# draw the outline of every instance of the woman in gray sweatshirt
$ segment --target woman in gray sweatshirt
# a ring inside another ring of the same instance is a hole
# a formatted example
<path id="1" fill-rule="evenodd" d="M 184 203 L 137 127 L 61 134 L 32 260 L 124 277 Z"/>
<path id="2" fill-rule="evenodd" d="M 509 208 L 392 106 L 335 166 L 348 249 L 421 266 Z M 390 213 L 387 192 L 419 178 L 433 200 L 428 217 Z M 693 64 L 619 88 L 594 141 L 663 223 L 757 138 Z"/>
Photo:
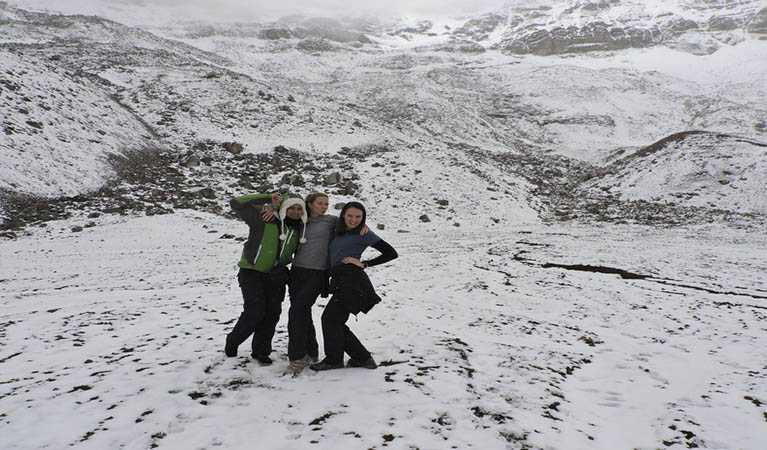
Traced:
<path id="1" fill-rule="evenodd" d="M 318 361 L 318 344 L 312 317 L 311 308 L 319 296 L 327 297 L 329 270 L 329 244 L 332 239 L 338 218 L 327 214 L 329 199 L 326 194 L 315 192 L 305 197 L 306 209 L 309 214 L 306 230 L 306 242 L 299 245 L 292 262 L 289 285 L 290 305 L 288 316 L 288 331 L 289 335 L 288 352 L 290 363 L 284 374 L 295 375 L 312 363 Z"/>

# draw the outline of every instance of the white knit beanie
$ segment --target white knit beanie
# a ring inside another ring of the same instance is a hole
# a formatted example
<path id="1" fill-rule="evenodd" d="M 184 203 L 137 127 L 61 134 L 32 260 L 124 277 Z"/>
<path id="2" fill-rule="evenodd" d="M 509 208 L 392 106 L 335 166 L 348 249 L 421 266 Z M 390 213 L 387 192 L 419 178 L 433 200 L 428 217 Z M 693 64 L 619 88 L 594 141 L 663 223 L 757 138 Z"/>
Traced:
<path id="1" fill-rule="evenodd" d="M 307 242 L 305 237 L 306 225 L 308 218 L 304 201 L 300 198 L 291 197 L 285 200 L 281 203 L 279 214 L 279 218 L 281 222 L 281 233 L 279 238 L 284 241 L 287 237 L 285 230 L 284 220 L 286 216 L 287 209 L 294 205 L 300 205 L 302 208 L 302 213 L 301 220 L 303 223 L 302 235 L 299 241 L 301 243 Z"/>

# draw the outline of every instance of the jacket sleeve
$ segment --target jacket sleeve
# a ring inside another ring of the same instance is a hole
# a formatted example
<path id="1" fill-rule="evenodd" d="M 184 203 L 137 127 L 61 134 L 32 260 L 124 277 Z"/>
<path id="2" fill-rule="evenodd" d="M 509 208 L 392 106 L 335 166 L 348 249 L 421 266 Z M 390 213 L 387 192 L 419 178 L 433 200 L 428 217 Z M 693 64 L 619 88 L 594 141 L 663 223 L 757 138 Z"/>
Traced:
<path id="1" fill-rule="evenodd" d="M 250 224 L 256 222 L 262 222 L 261 217 L 261 206 L 272 203 L 272 198 L 271 194 L 250 194 L 234 198 L 230 202 L 231 208 L 246 222 Z M 272 220 L 276 222 L 276 217 Z"/>
<path id="2" fill-rule="evenodd" d="M 368 266 L 373 266 L 385 263 L 397 258 L 398 254 L 392 246 L 382 239 L 372 246 L 372 247 L 382 253 L 375 258 L 364 262 Z"/>

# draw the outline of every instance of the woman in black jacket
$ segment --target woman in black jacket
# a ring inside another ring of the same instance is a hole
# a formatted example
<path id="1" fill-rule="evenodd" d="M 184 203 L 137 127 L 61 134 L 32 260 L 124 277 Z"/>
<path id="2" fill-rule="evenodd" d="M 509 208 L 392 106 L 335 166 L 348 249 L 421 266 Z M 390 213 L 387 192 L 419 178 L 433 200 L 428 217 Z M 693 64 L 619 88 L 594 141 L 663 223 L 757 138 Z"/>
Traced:
<path id="1" fill-rule="evenodd" d="M 385 263 L 398 257 L 394 248 L 371 231 L 361 236 L 359 232 L 365 226 L 366 214 L 364 206 L 357 202 L 349 202 L 342 209 L 334 238 L 330 244 L 331 284 L 332 297 L 326 306 L 322 315 L 322 324 L 325 353 L 325 360 L 310 366 L 315 371 L 344 368 L 343 359 L 344 352 L 351 356 L 346 367 L 363 367 L 375 370 L 377 365 L 370 353 L 358 339 L 346 324 L 350 314 L 366 313 L 381 300 L 364 270 L 369 267 Z M 361 261 L 362 254 L 369 247 L 373 247 L 382 254 L 368 261 Z"/>

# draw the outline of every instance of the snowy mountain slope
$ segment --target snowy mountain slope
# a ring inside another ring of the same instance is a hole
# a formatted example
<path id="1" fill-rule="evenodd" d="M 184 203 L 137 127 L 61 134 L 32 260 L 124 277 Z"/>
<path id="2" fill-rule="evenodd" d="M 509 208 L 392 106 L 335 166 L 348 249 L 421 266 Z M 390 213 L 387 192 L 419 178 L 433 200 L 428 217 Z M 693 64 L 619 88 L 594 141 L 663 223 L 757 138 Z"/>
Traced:
<path id="1" fill-rule="evenodd" d="M 0 189 L 52 196 L 71 195 L 99 189 L 112 172 L 107 160 L 110 154 L 121 154 L 125 149 L 152 145 L 152 130 L 133 114 L 91 80 L 63 68 L 55 62 L 37 58 L 18 50 L 0 49 L 0 62 L 4 70 L 0 80 L 0 106 L 3 112 L 0 146 L 3 150 L 0 166 Z"/>
<path id="2" fill-rule="evenodd" d="M 510 57 L 491 52 L 472 54 L 423 48 L 400 49 L 389 43 L 335 43 L 333 52 L 302 44 L 328 42 L 303 35 L 311 24 L 317 34 L 349 25 L 365 29 L 365 23 L 297 18 L 281 21 L 287 36 L 263 36 L 268 25 L 241 25 L 232 29 L 186 24 L 180 42 L 89 16 L 55 16 L 18 10 L 5 5 L 6 24 L 13 32 L 4 47 L 76 75 L 83 84 L 110 97 L 147 127 L 153 140 L 128 136 L 113 145 L 118 149 L 161 147 L 170 149 L 162 164 L 175 165 L 204 153 L 201 149 L 232 142 L 240 143 L 247 154 L 264 155 L 281 146 L 305 153 L 308 158 L 328 158 L 343 149 L 389 148 L 402 157 L 411 152 L 435 155 L 448 151 L 461 161 L 484 153 L 486 158 L 468 165 L 478 174 L 498 173 L 497 163 L 502 160 L 501 191 L 515 192 L 510 201 L 521 209 L 569 219 L 610 207 L 616 213 L 596 215 L 601 220 L 622 220 L 626 208 L 614 203 L 636 198 L 630 195 L 605 200 L 598 190 L 594 199 L 573 197 L 579 183 L 619 153 L 636 149 L 683 130 L 696 129 L 739 134 L 760 143 L 764 132 L 764 67 L 757 62 L 766 49 L 752 41 L 685 63 L 672 64 L 670 74 L 656 71 L 675 58 L 672 50 L 635 51 L 613 56 L 560 59 Z M 67 161 L 57 166 L 55 179 L 75 179 L 84 171 L 95 180 L 76 188 L 41 188 L 40 178 L 51 184 L 46 175 L 12 169 L 25 164 L 29 153 L 14 153 L 6 132 L 4 144 L 15 157 L 0 161 L 20 189 L 7 185 L 12 192 L 81 194 L 96 189 L 99 177 L 106 182 L 113 174 L 103 162 L 99 169 L 57 151 L 41 133 L 28 136 L 28 143 Z M 233 195 L 233 186 L 258 186 L 272 190 L 287 172 L 280 168 L 267 186 L 254 178 L 258 172 L 232 166 L 232 155 L 219 153 L 207 156 L 202 169 L 166 167 L 167 176 L 178 180 L 179 168 L 187 179 L 185 188 L 221 199 Z M 158 211 L 191 206 L 186 195 L 160 196 L 156 185 L 140 196 L 145 207 L 126 194 L 119 194 L 133 208 Z M 402 185 L 418 188 L 417 199 L 434 196 L 419 183 L 406 181 Z M 10 119 L 19 124 L 27 120 L 23 113 L 11 107 Z M 699 208 L 702 203 L 680 199 L 679 206 Z M 60 133 L 80 135 L 65 124 L 57 124 Z M 217 210 L 211 198 L 197 205 L 211 211 Z M 733 59 L 742 63 L 743 70 L 735 74 L 731 68 Z M 449 173 L 446 180 L 462 180 L 461 173 Z M 586 165 L 561 159 L 561 155 L 585 161 Z M 535 170 L 519 170 L 521 161 Z M 167 31 L 178 39 L 179 27 Z M 760 179 L 757 166 L 750 179 Z M 102 158 L 99 149 L 88 158 Z M 483 201 L 482 195 L 472 196 L 472 201 Z M 556 181 L 544 178 L 558 172 Z M 663 217 L 680 216 L 670 210 Z M 109 108 L 96 114 L 110 116 Z"/>
<path id="3" fill-rule="evenodd" d="M 767 9 L 760 0 L 725 1 L 719 0 L 703 2 L 682 0 L 668 1 L 644 1 L 632 0 L 610 1 L 572 0 L 518 1 L 498 2 L 495 8 L 488 2 L 476 5 L 470 13 L 451 13 L 445 4 L 446 11 L 433 17 L 397 14 L 396 5 L 386 8 L 366 8 L 364 4 L 347 7 L 341 15 L 331 7 L 324 13 L 328 16 L 342 16 L 347 25 L 354 25 L 356 36 L 361 32 L 384 35 L 398 39 L 402 45 L 442 44 L 447 41 L 471 40 L 486 48 L 497 48 L 514 53 L 556 54 L 665 45 L 696 54 L 708 54 L 753 36 L 759 38 L 765 34 Z M 75 0 L 61 4 L 53 4 L 48 0 L 26 0 L 22 2 L 9 2 L 14 6 L 48 12 L 57 11 L 66 14 L 94 14 L 134 26 L 141 26 L 156 31 L 170 27 L 183 28 L 194 21 L 226 23 L 230 33 L 239 34 L 252 23 L 273 23 L 271 36 L 285 35 L 281 25 L 294 25 L 298 22 L 315 23 L 301 27 L 304 35 L 324 36 L 332 40 L 348 33 L 333 26 L 328 27 L 329 19 L 313 19 L 324 12 L 317 9 L 306 14 L 274 4 L 243 5 L 236 2 L 227 2 L 214 9 L 202 2 L 189 3 L 181 12 L 164 3 L 140 3 L 136 4 L 90 0 Z M 215 30 L 216 26 L 206 25 L 208 29 Z"/>
<path id="4" fill-rule="evenodd" d="M 141 50 L 150 50 L 163 51 L 180 56 L 193 57 L 201 61 L 220 63 L 226 62 L 215 55 L 202 52 L 193 47 L 186 47 L 179 43 L 162 38 L 138 28 L 132 27 L 97 16 L 85 15 L 68 15 L 32 12 L 25 9 L 9 6 L 7 2 L 1 2 L 0 9 L 4 33 L 1 42 L 8 44 L 14 43 L 46 45 L 54 49 L 58 47 L 66 55 L 68 49 L 80 50 L 77 55 L 70 55 L 73 59 L 82 61 L 89 57 L 105 60 L 109 55 L 104 53 L 107 45 L 135 57 L 131 52 L 137 52 Z"/>
<path id="5" fill-rule="evenodd" d="M 547 5 L 532 4 L 528 8 L 511 7 L 500 15 L 506 17 L 502 40 L 494 43 L 495 47 L 511 53 L 547 55 L 619 50 L 650 47 L 662 45 L 695 54 L 710 54 L 725 46 L 741 42 L 746 34 L 753 32 L 758 37 L 762 34 L 748 25 L 759 20 L 764 4 L 759 1 L 725 2 L 651 1 L 590 1 L 574 0 L 570 1 L 551 2 Z"/>
<path id="6" fill-rule="evenodd" d="M 304 102 L 314 97 L 332 98 L 365 117 L 363 131 L 381 121 L 423 133 L 430 139 L 478 142 L 487 148 L 552 150 L 565 155 L 599 163 L 612 149 L 644 143 L 648 145 L 661 137 L 686 129 L 734 130 L 746 134 L 758 134 L 765 113 L 759 83 L 740 82 L 740 92 L 757 93 L 756 98 L 730 96 L 724 82 L 702 89 L 699 83 L 654 72 L 636 72 L 635 68 L 605 68 L 588 59 L 575 61 L 522 60 L 495 54 L 467 55 L 440 52 L 380 51 L 349 51 L 326 53 L 285 50 L 274 52 L 271 46 L 260 39 L 191 38 L 184 41 L 224 55 L 238 63 L 237 71 L 270 77 L 270 85 L 305 91 Z M 716 72 L 730 63 L 712 62 L 711 72 Z M 765 73 L 761 66 L 750 80 Z M 738 58 L 750 59 L 748 51 Z"/>
<path id="7" fill-rule="evenodd" d="M 152 116 L 133 107 L 121 97 L 124 87 L 110 82 L 110 78 L 120 83 L 116 76 L 99 77 L 99 70 L 140 71 L 147 65 L 165 65 L 174 60 L 178 65 L 193 62 L 203 70 L 206 64 L 198 62 L 200 58 L 221 63 L 221 58 L 175 43 L 171 43 L 148 33 L 97 18 L 81 16 L 68 17 L 29 13 L 2 4 L 3 33 L 2 57 L 4 66 L 2 100 L 4 115 L 0 144 L 7 154 L 0 165 L 3 175 L 0 189 L 50 196 L 73 195 L 96 190 L 114 175 L 106 161 L 109 155 L 146 147 L 164 147 L 166 143 L 158 142 Z M 158 76 L 153 70 L 151 77 Z"/>
<path id="8" fill-rule="evenodd" d="M 594 187 L 609 192 L 614 192 L 628 200 L 650 200 L 658 202 L 674 202 L 682 199 L 689 205 L 750 213 L 764 214 L 767 210 L 767 193 L 763 179 L 767 173 L 767 143 L 754 141 L 737 136 L 700 132 L 690 132 L 671 136 L 653 145 L 618 160 L 611 166 L 607 175 L 588 182 L 585 187 Z"/>
<path id="9" fill-rule="evenodd" d="M 443 226 L 437 235 L 425 225 L 409 224 L 410 233 L 380 232 L 399 249 L 401 259 L 370 272 L 385 301 L 350 324 L 370 346 L 381 366 L 377 371 L 351 369 L 330 373 L 305 373 L 294 379 L 279 376 L 286 364 L 285 313 L 275 340 L 275 366 L 262 368 L 243 356 L 228 360 L 221 352 L 223 337 L 241 308 L 233 265 L 242 243 L 221 236 L 244 234 L 243 224 L 210 214 L 184 212 L 165 216 L 99 219 L 99 226 L 71 234 L 72 221 L 56 221 L 26 237 L 0 243 L 1 252 L 15 257 L 0 259 L 3 282 L 0 358 L 3 449 L 72 445 L 82 448 L 170 448 L 212 446 L 235 448 L 254 444 L 253 430 L 258 429 L 258 445 L 267 448 L 407 447 L 558 448 L 757 448 L 764 439 L 765 390 L 762 348 L 765 300 L 763 236 L 742 230 L 698 227 L 675 230 L 642 227 L 512 226 L 469 233 Z M 652 278 L 622 279 L 619 275 L 545 267 L 547 263 L 612 267 Z M 378 207 L 370 218 L 390 224 L 397 211 Z M 314 310 L 317 322 L 325 300 Z"/>

